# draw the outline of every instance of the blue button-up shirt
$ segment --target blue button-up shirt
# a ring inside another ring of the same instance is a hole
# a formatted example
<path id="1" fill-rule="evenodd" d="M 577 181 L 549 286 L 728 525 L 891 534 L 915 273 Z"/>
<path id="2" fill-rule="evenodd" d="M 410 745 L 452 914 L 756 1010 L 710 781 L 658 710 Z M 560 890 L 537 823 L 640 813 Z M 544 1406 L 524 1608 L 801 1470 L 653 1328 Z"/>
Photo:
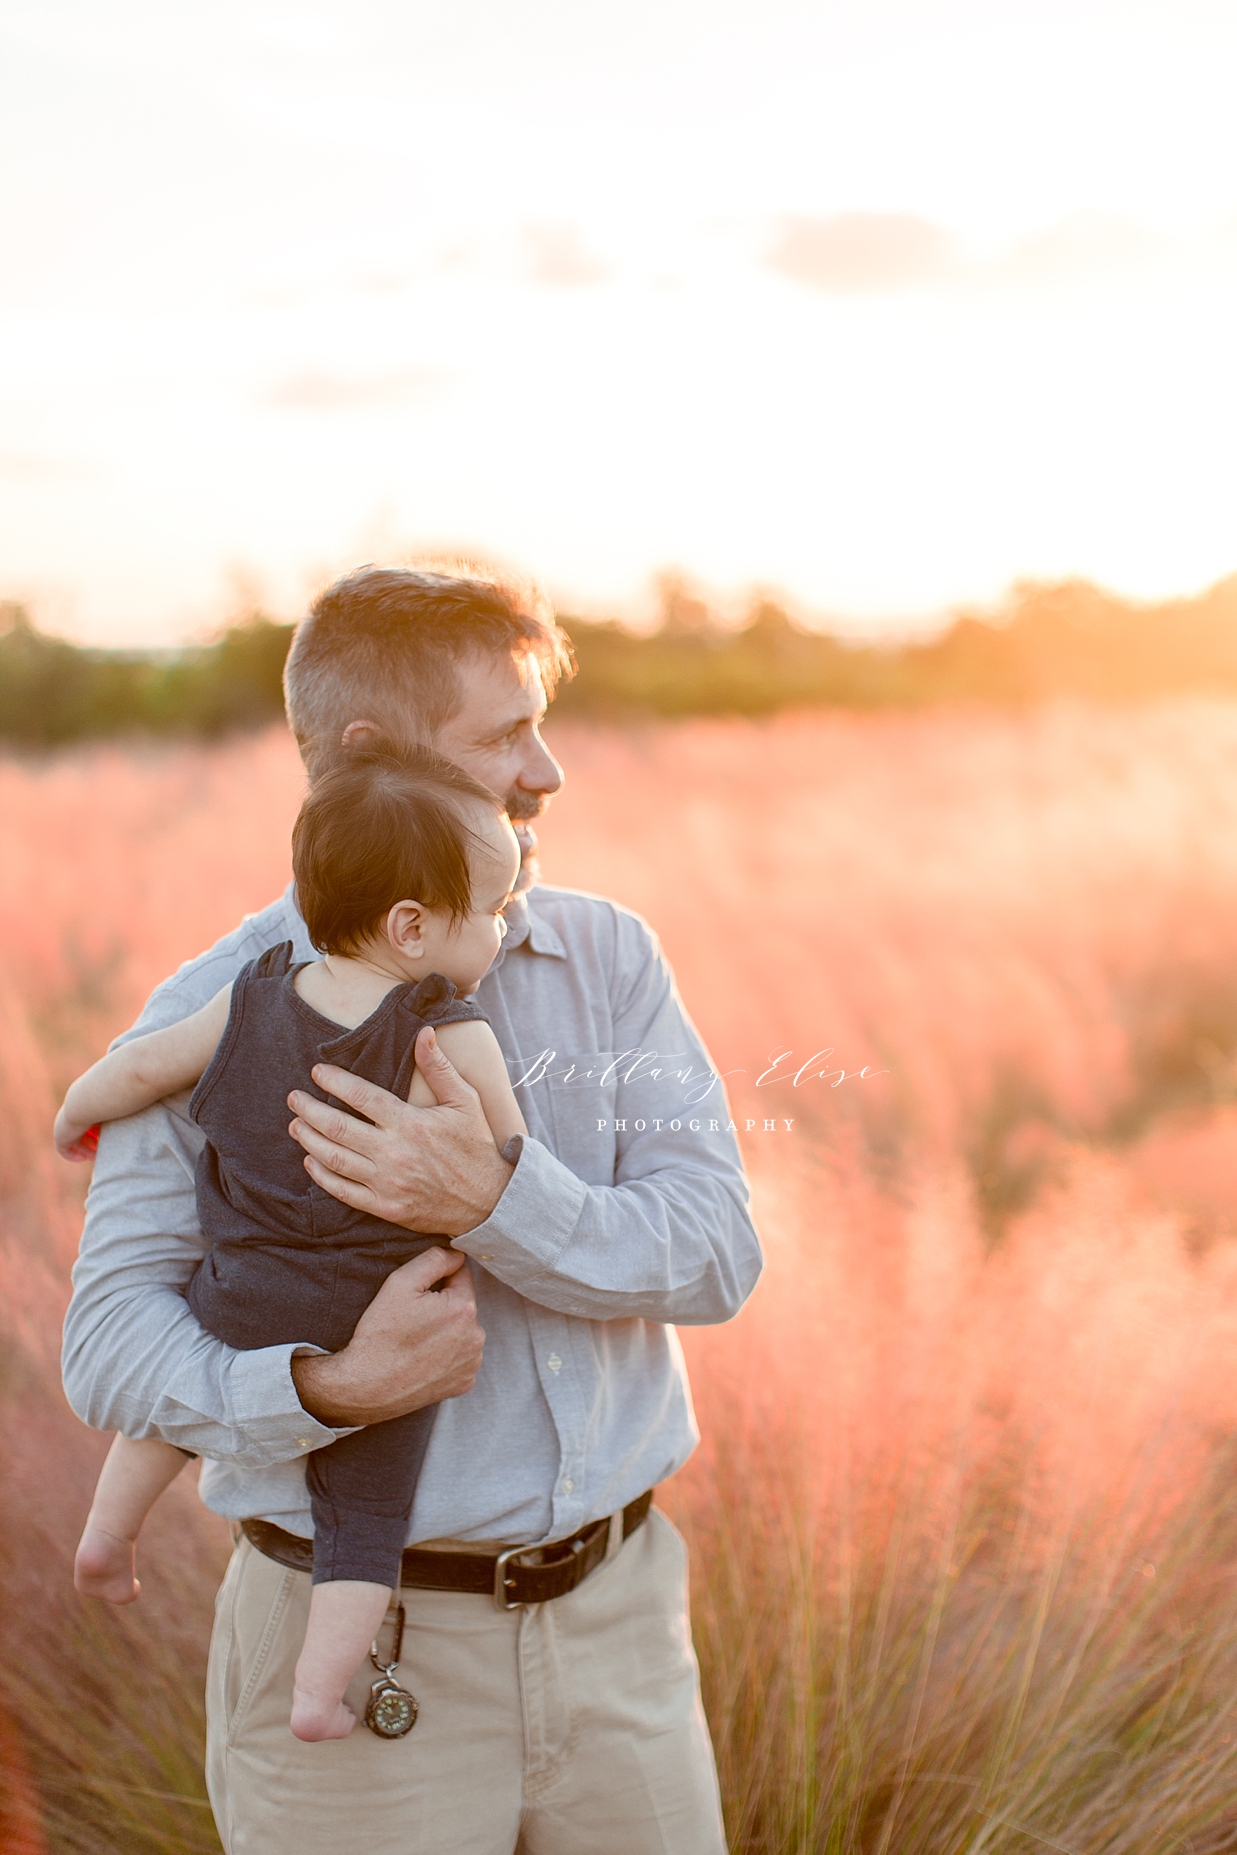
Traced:
<path id="1" fill-rule="evenodd" d="M 761 1263 L 727 1101 L 648 926 L 604 898 L 541 886 L 510 906 L 508 939 L 477 995 L 505 1054 L 529 1130 L 512 1178 L 488 1220 L 453 1243 L 470 1257 L 486 1346 L 475 1388 L 439 1406 L 411 1517 L 410 1538 L 537 1543 L 562 1536 L 623 1505 L 682 1466 L 697 1438 L 682 1354 L 672 1323 L 709 1324 L 730 1319 L 753 1288 Z M 205 1457 L 200 1489 L 208 1506 L 230 1519 L 259 1515 L 303 1535 L 312 1533 L 303 1460 L 337 1435 L 300 1407 L 291 1374 L 292 1345 L 238 1353 L 202 1331 L 182 1294 L 204 1251 L 194 1200 L 194 1165 L 203 1136 L 186 1115 L 187 1095 L 103 1128 L 65 1331 L 64 1380 L 72 1408 L 89 1424 L 135 1437 L 158 1436 Z M 129 1036 L 178 1020 L 200 1007 L 265 948 L 291 938 L 299 960 L 316 957 L 290 891 L 157 988 Z"/>

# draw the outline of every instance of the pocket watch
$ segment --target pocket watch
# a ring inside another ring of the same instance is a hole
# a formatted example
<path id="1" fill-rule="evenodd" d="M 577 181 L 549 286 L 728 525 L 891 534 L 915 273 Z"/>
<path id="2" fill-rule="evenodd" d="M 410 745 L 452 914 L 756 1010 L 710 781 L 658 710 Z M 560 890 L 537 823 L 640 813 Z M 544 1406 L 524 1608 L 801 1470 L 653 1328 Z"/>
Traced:
<path id="1" fill-rule="evenodd" d="M 370 1657 L 379 1677 L 372 1685 L 364 1717 L 366 1726 L 378 1736 L 387 1739 L 403 1738 L 415 1726 L 419 1712 L 418 1702 L 412 1694 L 395 1680 L 405 1627 L 404 1605 L 398 1604 L 391 1661 L 384 1663 L 379 1660 L 377 1639 L 371 1648 Z"/>

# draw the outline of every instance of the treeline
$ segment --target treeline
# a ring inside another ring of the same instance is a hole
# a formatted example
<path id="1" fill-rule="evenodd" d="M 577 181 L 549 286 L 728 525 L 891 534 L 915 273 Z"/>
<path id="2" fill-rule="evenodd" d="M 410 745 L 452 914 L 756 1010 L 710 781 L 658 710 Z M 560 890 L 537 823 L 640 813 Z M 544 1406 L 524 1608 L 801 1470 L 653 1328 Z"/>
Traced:
<path id="1" fill-rule="evenodd" d="M 281 675 L 293 628 L 259 616 L 229 628 L 215 644 L 173 652 L 138 652 L 85 649 L 37 630 L 22 606 L 0 607 L 0 737 L 28 747 L 51 747 L 83 739 L 138 733 L 213 736 L 265 725 L 282 713 Z"/>
<path id="2" fill-rule="evenodd" d="M 1022 705 L 1065 694 L 1120 703 L 1181 691 L 1237 694 L 1237 574 L 1197 598 L 1147 606 L 1127 603 L 1085 582 L 1020 586 L 999 613 L 961 615 L 935 640 L 891 646 L 855 644 L 797 625 L 775 603 L 759 603 L 740 627 L 720 625 L 701 602 L 670 589 L 660 630 L 638 637 L 619 624 L 563 619 L 577 654 L 578 675 L 557 696 L 556 714 L 608 717 L 738 713 L 756 716 L 794 705 L 866 707 L 971 702 Z M 38 631 L 21 606 L 0 607 L 0 738 L 35 748 L 125 733 L 217 735 L 266 724 L 281 713 L 280 677 L 293 628 L 259 614 L 226 630 L 214 644 L 174 652 L 148 653 L 83 649 Z"/>

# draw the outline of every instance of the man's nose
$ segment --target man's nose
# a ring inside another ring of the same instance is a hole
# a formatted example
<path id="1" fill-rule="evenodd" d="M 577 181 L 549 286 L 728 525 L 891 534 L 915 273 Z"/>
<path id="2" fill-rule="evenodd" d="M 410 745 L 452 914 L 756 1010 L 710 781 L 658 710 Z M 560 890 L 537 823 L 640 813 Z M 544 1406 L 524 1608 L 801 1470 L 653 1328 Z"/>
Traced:
<path id="1" fill-rule="evenodd" d="M 538 738 L 532 746 L 520 771 L 517 784 L 525 790 L 550 796 L 558 792 L 564 784 L 564 771 L 549 751 L 544 742 Z"/>

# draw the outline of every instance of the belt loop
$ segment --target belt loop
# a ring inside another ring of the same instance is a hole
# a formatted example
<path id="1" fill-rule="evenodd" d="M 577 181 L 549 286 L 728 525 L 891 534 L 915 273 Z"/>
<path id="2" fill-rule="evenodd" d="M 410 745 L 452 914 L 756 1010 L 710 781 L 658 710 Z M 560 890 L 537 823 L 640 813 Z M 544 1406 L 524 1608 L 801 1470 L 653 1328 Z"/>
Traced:
<path id="1" fill-rule="evenodd" d="M 616 1557 L 624 1542 L 624 1515 L 623 1510 L 618 1510 L 609 1517 L 609 1535 L 604 1563 Z"/>

